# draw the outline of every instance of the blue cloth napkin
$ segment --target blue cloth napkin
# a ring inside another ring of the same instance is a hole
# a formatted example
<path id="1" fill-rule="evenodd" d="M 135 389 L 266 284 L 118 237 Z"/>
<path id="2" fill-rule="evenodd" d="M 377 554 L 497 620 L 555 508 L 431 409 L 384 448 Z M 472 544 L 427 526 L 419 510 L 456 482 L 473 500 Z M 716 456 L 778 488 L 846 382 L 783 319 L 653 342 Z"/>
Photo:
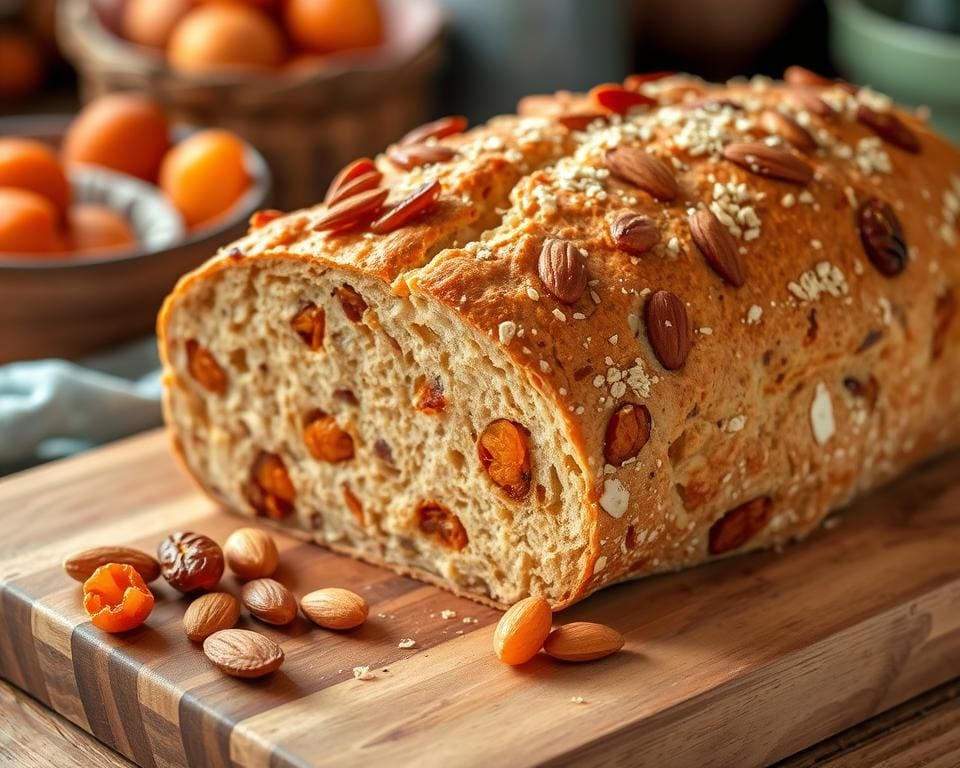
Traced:
<path id="1" fill-rule="evenodd" d="M 75 363 L 57 359 L 17 362 L 0 366 L 0 475 L 67 455 L 161 424 L 160 393 L 160 372 L 155 337 L 151 336 L 109 351 L 82 359 Z"/>

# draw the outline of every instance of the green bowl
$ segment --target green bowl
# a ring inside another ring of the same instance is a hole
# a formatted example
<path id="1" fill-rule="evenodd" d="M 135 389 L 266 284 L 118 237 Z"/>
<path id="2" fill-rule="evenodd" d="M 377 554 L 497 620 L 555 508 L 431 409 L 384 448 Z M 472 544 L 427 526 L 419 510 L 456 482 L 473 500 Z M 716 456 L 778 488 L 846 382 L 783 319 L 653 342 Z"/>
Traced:
<path id="1" fill-rule="evenodd" d="M 832 57 L 841 73 L 853 82 L 870 86 L 893 97 L 898 102 L 912 106 L 927 106 L 932 110 L 931 125 L 960 144 L 960 36 L 898 21 L 893 14 L 901 4 L 896 0 L 827 0 L 831 18 L 830 41 Z"/>

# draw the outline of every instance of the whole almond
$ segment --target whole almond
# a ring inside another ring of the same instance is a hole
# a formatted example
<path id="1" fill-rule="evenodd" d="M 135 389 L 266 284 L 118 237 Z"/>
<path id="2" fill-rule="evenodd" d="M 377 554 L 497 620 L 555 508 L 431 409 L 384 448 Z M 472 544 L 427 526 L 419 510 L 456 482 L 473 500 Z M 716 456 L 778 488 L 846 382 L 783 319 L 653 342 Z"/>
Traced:
<path id="1" fill-rule="evenodd" d="M 607 166 L 613 174 L 647 192 L 660 201 L 671 201 L 678 195 L 679 189 L 671 167 L 664 161 L 638 147 L 622 145 L 607 151 L 605 158 Z"/>
<path id="2" fill-rule="evenodd" d="M 309 593 L 302 598 L 300 605 L 305 616 L 316 624 L 325 628 L 342 630 L 356 628 L 366 620 L 369 610 L 366 600 L 361 596 L 349 590 L 341 588 L 322 588 Z"/>
<path id="3" fill-rule="evenodd" d="M 780 136 L 799 150 L 805 151 L 814 149 L 817 145 L 811 134 L 793 118 L 777 110 L 770 109 L 763 112 L 760 116 L 760 126 L 772 135 Z"/>
<path id="4" fill-rule="evenodd" d="M 525 663 L 537 655 L 550 631 L 552 619 L 552 611 L 548 602 L 543 597 L 531 596 L 519 601 L 510 607 L 499 620 L 493 636 L 493 647 L 498 658 L 503 662 L 513 666 Z"/>
<path id="5" fill-rule="evenodd" d="M 746 279 L 737 244 L 733 237 L 723 224 L 709 210 L 697 209 L 687 220 L 694 241 L 715 273 L 732 286 L 739 287 L 743 285 Z"/>
<path id="6" fill-rule="evenodd" d="M 149 583 L 157 579 L 160 574 L 160 564 L 155 558 L 135 548 L 120 546 L 102 546 L 88 549 L 75 553 L 65 558 L 63 562 L 63 568 L 70 577 L 81 582 L 86 581 L 98 567 L 108 563 L 116 563 L 130 565 L 138 572 L 145 582 Z"/>
<path id="7" fill-rule="evenodd" d="M 788 95 L 788 99 L 795 107 L 799 109 L 821 117 L 829 117 L 835 114 L 834 108 L 813 91 L 807 88 L 798 88 L 791 89 Z"/>
<path id="8" fill-rule="evenodd" d="M 253 615 L 262 621 L 274 625 L 286 625 L 293 621 L 297 614 L 297 604 L 293 593 L 285 586 L 274 579 L 266 578 L 261 578 L 246 583 L 241 590 L 241 598 L 243 603 Z"/>
<path id="9" fill-rule="evenodd" d="M 200 596 L 187 607 L 183 619 L 183 625 L 186 636 L 193 641 L 202 641 L 215 632 L 234 627 L 239 618 L 240 610 L 240 605 L 238 601 L 233 595 L 223 592 L 211 592 Z"/>
<path id="10" fill-rule="evenodd" d="M 549 238 L 544 241 L 538 261 L 538 274 L 544 285 L 551 294 L 560 301 L 567 304 L 573 304 L 580 299 L 586 288 L 588 280 L 588 273 L 584 258 L 578 248 L 568 241 Z"/>
<path id="11" fill-rule="evenodd" d="M 277 569 L 279 557 L 277 547 L 272 537 L 266 532 L 257 528 L 246 527 L 238 529 L 229 535 L 223 547 L 224 557 L 227 565 L 240 579 L 249 580 L 271 576 Z"/>
<path id="12" fill-rule="evenodd" d="M 735 142 L 724 146 L 723 154 L 726 159 L 756 174 L 800 185 L 807 185 L 813 179 L 813 169 L 808 163 L 784 149 L 756 142 Z"/>
<path id="13" fill-rule="evenodd" d="M 370 230 L 377 234 L 383 234 L 399 228 L 420 217 L 431 210 L 435 205 L 440 196 L 441 188 L 439 181 L 434 180 L 420 186 L 398 203 L 390 208 L 376 220 L 371 223 Z"/>
<path id="14" fill-rule="evenodd" d="M 633 255 L 640 255 L 648 250 L 660 240 L 660 233 L 655 223 L 650 218 L 627 211 L 617 216 L 611 225 L 611 234 L 618 248 Z"/>
<path id="15" fill-rule="evenodd" d="M 573 622 L 559 627 L 551 632 L 543 646 L 545 652 L 552 657 L 564 661 L 579 662 L 596 660 L 610 655 L 620 650 L 624 644 L 624 638 L 620 632 L 603 624 L 587 622 Z"/>
<path id="16" fill-rule="evenodd" d="M 784 73 L 784 81 L 789 85 L 805 87 L 828 87 L 834 85 L 833 81 L 807 68 L 797 65 L 792 65 L 787 67 Z"/>
<path id="17" fill-rule="evenodd" d="M 669 370 L 676 370 L 682 367 L 688 355 L 690 348 L 689 330 L 686 309 L 682 301 L 673 293 L 663 290 L 658 290 L 650 296 L 646 303 L 645 314 L 647 333 L 651 346 L 661 364 Z"/>
<path id="18" fill-rule="evenodd" d="M 284 660 L 284 652 L 278 644 L 266 637 L 253 631 L 238 629 L 223 629 L 212 634 L 203 641 L 203 649 L 206 656 L 219 668 L 228 675 L 244 678 L 256 678 L 271 673 L 280 667 Z"/>
<path id="19" fill-rule="evenodd" d="M 884 141 L 908 152 L 916 154 L 920 152 L 920 144 L 915 134 L 892 112 L 878 112 L 862 104 L 858 106 L 857 115 L 858 121 L 869 128 Z"/>
<path id="20" fill-rule="evenodd" d="M 437 140 L 453 135 L 462 133 L 467 129 L 468 119 L 463 116 L 455 115 L 441 118 L 425 124 L 413 129 L 403 136 L 398 143 L 399 146 L 404 146 L 424 143 L 431 139 Z"/>

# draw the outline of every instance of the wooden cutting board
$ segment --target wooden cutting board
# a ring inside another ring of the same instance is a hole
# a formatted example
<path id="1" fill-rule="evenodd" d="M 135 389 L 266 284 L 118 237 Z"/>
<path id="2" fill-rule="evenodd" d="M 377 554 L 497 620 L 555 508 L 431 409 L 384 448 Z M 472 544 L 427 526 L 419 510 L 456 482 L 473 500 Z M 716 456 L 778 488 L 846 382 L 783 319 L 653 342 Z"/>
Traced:
<path id="1" fill-rule="evenodd" d="M 751 766 L 776 761 L 960 674 L 960 455 L 941 459 L 856 505 L 837 524 L 780 553 L 762 553 L 609 589 L 558 616 L 557 621 L 596 620 L 617 626 L 628 638 L 624 652 L 592 664 L 566 665 L 541 656 L 518 670 L 499 665 L 490 650 L 496 612 L 425 585 L 279 535 L 282 564 L 278 577 L 299 594 L 322 585 L 340 585 L 359 590 L 371 604 L 370 620 L 358 631 L 336 634 L 299 621 L 281 630 L 242 620 L 282 643 L 287 661 L 279 672 L 259 682 L 223 677 L 185 637 L 179 624 L 187 601 L 156 581 L 157 604 L 145 627 L 123 636 L 106 636 L 85 621 L 77 585 L 59 567 L 63 555 L 88 546 L 115 542 L 152 550 L 167 532 L 189 528 L 221 540 L 243 522 L 200 496 L 173 463 L 161 434 L 153 433 L 0 482 L 0 674 L 143 766 L 485 765 L 582 764 L 673 766 Z M 369 664 L 374 680 L 354 680 L 352 669 Z M 411 650 L 397 648 L 404 637 L 417 641 Z M 233 577 L 224 577 L 226 589 L 238 591 Z"/>

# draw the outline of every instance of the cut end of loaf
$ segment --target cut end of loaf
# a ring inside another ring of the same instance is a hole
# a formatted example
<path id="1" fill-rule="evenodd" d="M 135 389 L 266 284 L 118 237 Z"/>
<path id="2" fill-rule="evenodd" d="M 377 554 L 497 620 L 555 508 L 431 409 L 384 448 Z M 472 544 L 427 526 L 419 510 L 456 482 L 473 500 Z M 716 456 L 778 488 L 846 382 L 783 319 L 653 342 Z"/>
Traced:
<path id="1" fill-rule="evenodd" d="M 418 294 L 398 298 L 384 282 L 317 262 L 275 258 L 248 260 L 190 282 L 171 298 L 160 320 L 169 375 L 165 407 L 187 467 L 212 495 L 234 510 L 300 529 L 316 540 L 375 562 L 385 562 L 467 593 L 504 605 L 534 593 L 559 606 L 574 600 L 591 562 L 586 475 L 557 410 L 502 350 L 453 314 Z"/>

